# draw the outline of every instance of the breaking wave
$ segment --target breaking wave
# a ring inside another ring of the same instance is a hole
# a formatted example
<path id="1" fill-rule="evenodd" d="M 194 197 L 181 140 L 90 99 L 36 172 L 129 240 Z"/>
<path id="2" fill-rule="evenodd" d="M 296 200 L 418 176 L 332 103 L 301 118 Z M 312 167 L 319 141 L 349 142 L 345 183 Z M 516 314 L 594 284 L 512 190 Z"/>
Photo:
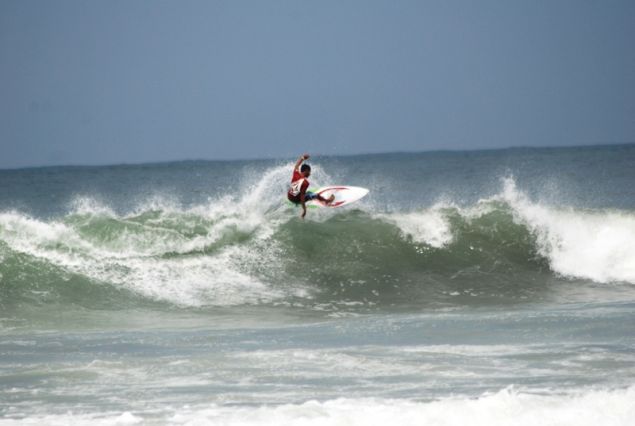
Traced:
<path id="1" fill-rule="evenodd" d="M 0 212 L 0 285 L 5 303 L 69 302 L 88 306 L 157 303 L 191 307 L 275 304 L 323 306 L 333 304 L 389 305 L 467 303 L 471 300 L 516 300 L 530 298 L 553 282 L 578 280 L 606 284 L 615 282 L 635 284 L 635 213 L 622 210 L 589 210 L 550 206 L 535 202 L 517 188 L 512 178 L 503 179 L 501 192 L 467 207 L 446 202 L 408 211 L 387 211 L 374 208 L 371 201 L 363 201 L 348 209 L 312 209 L 307 220 L 301 221 L 293 207 L 281 201 L 289 171 L 287 165 L 270 169 L 240 197 L 226 195 L 186 209 L 167 199 L 154 198 L 122 214 L 90 198 L 77 199 L 67 214 L 53 219 L 38 219 L 17 211 Z M 314 174 L 328 181 L 317 166 Z"/>

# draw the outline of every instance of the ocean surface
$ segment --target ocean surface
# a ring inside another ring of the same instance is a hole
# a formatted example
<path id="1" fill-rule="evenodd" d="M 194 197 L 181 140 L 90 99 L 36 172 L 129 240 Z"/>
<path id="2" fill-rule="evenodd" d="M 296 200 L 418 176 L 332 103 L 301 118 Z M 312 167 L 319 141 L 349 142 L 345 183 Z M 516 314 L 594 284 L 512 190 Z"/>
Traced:
<path id="1" fill-rule="evenodd" d="M 370 194 L 358 203 L 340 209 L 310 208 L 304 221 L 284 197 L 295 159 L 225 162 L 203 161 L 93 167 L 50 167 L 0 171 L 0 425 L 493 425 L 635 425 L 635 145 L 597 147 L 388 154 L 311 158 L 312 185 L 345 184 L 370 188 Z"/>

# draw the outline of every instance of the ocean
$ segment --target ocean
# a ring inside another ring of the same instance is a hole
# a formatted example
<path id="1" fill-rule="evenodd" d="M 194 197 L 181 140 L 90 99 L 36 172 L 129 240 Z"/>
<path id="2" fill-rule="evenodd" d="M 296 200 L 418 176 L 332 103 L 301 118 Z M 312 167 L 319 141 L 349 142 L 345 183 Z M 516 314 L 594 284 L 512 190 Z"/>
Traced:
<path id="1" fill-rule="evenodd" d="M 311 157 L 312 185 L 346 184 L 370 188 L 368 197 L 340 209 L 310 208 L 304 221 L 284 197 L 295 159 L 236 161 L 190 161 L 154 164 L 83 167 L 73 166 L 0 170 L 0 425 L 517 425 L 635 425 L 635 145 L 564 148 L 543 148 Z"/>

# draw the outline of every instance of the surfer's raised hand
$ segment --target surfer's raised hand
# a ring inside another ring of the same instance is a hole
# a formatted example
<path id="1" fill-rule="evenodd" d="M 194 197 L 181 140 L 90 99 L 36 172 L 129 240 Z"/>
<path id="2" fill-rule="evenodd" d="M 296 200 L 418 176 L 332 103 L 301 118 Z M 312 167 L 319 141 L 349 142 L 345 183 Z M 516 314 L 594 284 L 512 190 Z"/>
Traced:
<path id="1" fill-rule="evenodd" d="M 306 153 L 299 157 L 294 166 L 294 170 L 298 170 L 300 166 L 303 162 L 309 158 L 310 158 L 309 154 L 306 154 Z"/>

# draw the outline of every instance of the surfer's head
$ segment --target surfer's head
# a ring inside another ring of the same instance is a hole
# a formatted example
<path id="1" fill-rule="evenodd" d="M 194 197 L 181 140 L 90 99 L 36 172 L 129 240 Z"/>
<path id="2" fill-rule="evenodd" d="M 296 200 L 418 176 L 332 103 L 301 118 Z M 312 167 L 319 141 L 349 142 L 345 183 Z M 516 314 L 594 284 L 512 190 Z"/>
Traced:
<path id="1" fill-rule="evenodd" d="M 309 176 L 311 172 L 311 168 L 310 165 L 306 164 L 303 164 L 300 169 L 300 172 L 305 176 L 303 177 L 307 177 Z"/>

